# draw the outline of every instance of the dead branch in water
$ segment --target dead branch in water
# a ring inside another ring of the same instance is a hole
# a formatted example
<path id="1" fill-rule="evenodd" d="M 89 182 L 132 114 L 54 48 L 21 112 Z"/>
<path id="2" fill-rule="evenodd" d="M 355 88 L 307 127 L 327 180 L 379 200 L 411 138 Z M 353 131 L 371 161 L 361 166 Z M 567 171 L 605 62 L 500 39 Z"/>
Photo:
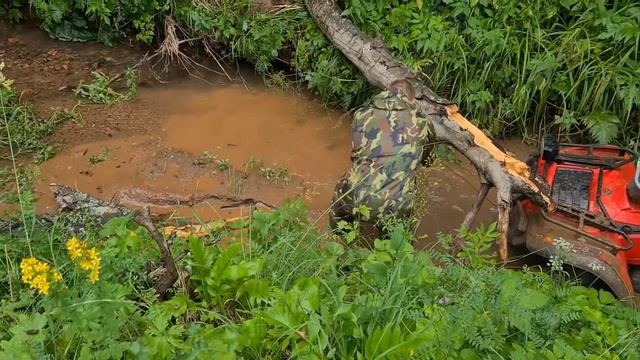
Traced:
<path id="1" fill-rule="evenodd" d="M 251 198 L 242 198 L 220 194 L 202 194 L 182 195 L 171 193 L 159 193 L 151 192 L 144 190 L 135 188 L 118 192 L 111 201 L 117 204 L 139 207 L 149 206 L 166 207 L 173 207 L 179 205 L 194 207 L 211 201 L 227 203 L 220 208 L 232 208 L 246 206 L 255 206 L 259 205 L 271 209 L 275 209 L 276 207 L 262 200 Z"/>
<path id="2" fill-rule="evenodd" d="M 69 187 L 51 184 L 50 187 L 54 195 L 55 201 L 59 206 L 61 211 L 71 211 L 80 212 L 96 219 L 102 224 L 116 217 L 125 216 L 135 210 L 130 209 L 116 205 L 108 204 L 85 193 L 76 191 Z M 178 272 L 175 262 L 168 246 L 161 233 L 155 227 L 151 219 L 149 208 L 145 207 L 142 212 L 135 214 L 134 221 L 147 230 L 160 249 L 163 267 L 160 277 L 155 286 L 156 292 L 161 299 L 165 299 L 167 291 L 174 283 L 178 277 Z"/>
<path id="3" fill-rule="evenodd" d="M 480 181 L 495 187 L 497 191 L 498 229 L 501 233 L 499 250 L 502 261 L 507 261 L 507 231 L 509 223 L 509 214 L 513 200 L 518 196 L 525 196 L 532 199 L 544 208 L 554 209 L 554 205 L 548 197 L 541 193 L 537 185 L 531 180 L 528 166 L 524 163 L 497 147 L 489 137 L 459 113 L 457 106 L 450 101 L 437 95 L 426 85 L 426 77 L 408 68 L 394 57 L 382 41 L 370 38 L 341 15 L 341 11 L 333 0 L 305 0 L 306 5 L 315 22 L 334 45 L 359 69 L 372 85 L 386 90 L 393 81 L 406 79 L 412 83 L 416 91 L 416 103 L 420 110 L 429 117 L 434 129 L 436 140 L 447 142 L 469 159 L 481 177 Z"/>
<path id="4" fill-rule="evenodd" d="M 165 299 L 167 294 L 167 290 L 172 287 L 175 282 L 178 278 L 178 270 L 170 250 L 163 236 L 156 228 L 151 220 L 149 207 L 145 207 L 141 214 L 136 215 L 134 219 L 138 224 L 146 229 L 151 235 L 160 249 L 162 262 L 164 269 L 164 271 L 154 287 L 160 299 Z"/>
<path id="5" fill-rule="evenodd" d="M 167 226 L 162 229 L 165 236 L 172 236 L 185 237 L 191 235 L 200 237 L 209 235 L 211 231 L 214 231 L 222 228 L 226 228 L 230 225 L 241 221 L 245 221 L 249 220 L 250 216 L 241 216 L 222 220 L 222 223 L 217 222 L 213 222 L 200 225 L 201 224 L 178 226 Z M 244 225 L 240 227 L 234 227 L 234 229 L 244 228 L 248 225 Z"/>
<path id="6" fill-rule="evenodd" d="M 125 192 L 131 197 L 145 198 L 146 202 L 137 204 L 144 204 L 142 212 L 135 215 L 134 221 L 147 230 L 160 249 L 163 270 L 159 272 L 160 277 L 155 286 L 158 297 L 163 298 L 167 297 L 167 292 L 179 277 L 179 272 L 168 245 L 160 231 L 156 228 L 151 219 L 150 206 L 168 206 L 183 203 L 194 205 L 210 199 L 234 202 L 226 207 L 262 204 L 267 207 L 274 208 L 273 206 L 259 200 L 238 198 L 229 196 L 209 194 L 194 196 L 184 196 L 173 194 L 156 194 L 141 190 Z M 79 212 L 96 219 L 102 224 L 116 217 L 125 216 L 136 210 L 121 206 L 120 202 L 112 203 L 107 203 L 88 194 L 78 191 L 66 186 L 51 184 L 50 187 L 60 211 L 66 211 Z M 227 221 L 234 221 L 239 219 L 235 218 Z"/>

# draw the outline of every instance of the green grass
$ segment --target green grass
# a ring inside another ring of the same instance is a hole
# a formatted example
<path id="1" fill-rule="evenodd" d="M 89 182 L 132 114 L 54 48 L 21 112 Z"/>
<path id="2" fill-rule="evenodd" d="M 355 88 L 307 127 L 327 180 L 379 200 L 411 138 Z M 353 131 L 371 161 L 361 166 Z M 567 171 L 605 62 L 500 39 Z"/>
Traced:
<path id="1" fill-rule="evenodd" d="M 413 237 L 401 223 L 390 222 L 390 237 L 376 241 L 371 249 L 345 245 L 341 239 L 310 227 L 303 204 L 293 201 L 273 212 L 254 212 L 243 231 L 244 244 L 236 242 L 225 247 L 196 238 L 174 240 L 172 250 L 194 293 L 190 295 L 181 284 L 171 290 L 171 299 L 161 301 L 153 297 L 151 271 L 158 266 L 158 251 L 146 232 L 126 218 L 115 219 L 102 228 L 91 226 L 91 219 L 58 217 L 52 225 L 32 225 L 28 243 L 22 232 L 0 233 L 1 260 L 0 276 L 0 358 L 68 358 L 87 356 L 100 359 L 141 358 L 210 358 L 277 359 L 288 358 L 325 359 L 441 359 L 445 358 L 498 359 L 579 358 L 634 359 L 640 356 L 636 345 L 640 337 L 640 321 L 636 312 L 619 304 L 610 293 L 574 285 L 559 273 L 519 272 L 495 267 L 491 257 L 482 251 L 496 239 L 491 226 L 465 235 L 470 242 L 464 253 L 469 266 L 434 250 L 417 252 L 412 248 Z M 98 250 L 101 259 L 100 280 L 93 285 L 65 249 L 72 224 L 84 224 L 80 239 Z M 21 282 L 20 261 L 29 255 L 26 245 L 31 244 L 33 256 L 61 273 L 63 280 L 53 284 L 47 296 L 37 293 Z M 212 236 L 219 239 L 241 236 L 233 227 L 219 227 Z"/>
<path id="2" fill-rule="evenodd" d="M 79 214 L 58 215 L 52 224 L 39 222 L 35 215 L 29 176 L 15 166 L 1 177 L 17 185 L 13 200 L 20 206 L 18 231 L 0 231 L 0 358 L 120 358 L 367 359 L 639 359 L 640 316 L 617 302 L 610 293 L 579 286 L 562 273 L 520 272 L 497 268 L 486 251 L 496 237 L 493 225 L 461 234 L 469 241 L 462 253 L 466 265 L 438 250 L 414 251 L 412 234 L 400 223 L 390 223 L 389 237 L 375 242 L 370 250 L 346 244 L 347 240 L 313 228 L 302 202 L 291 202 L 272 212 L 254 212 L 241 231 L 227 225 L 215 231 L 214 239 L 243 238 L 244 242 L 210 244 L 199 238 L 174 239 L 172 247 L 183 280 L 170 291 L 171 298 L 162 302 L 153 295 L 153 274 L 159 265 L 158 250 L 146 231 L 124 217 L 102 226 Z M 638 146 L 638 63 L 637 6 L 626 0 L 607 5 L 601 1 L 574 0 L 506 1 L 495 7 L 494 2 L 453 0 L 428 2 L 344 1 L 345 14 L 369 34 L 380 33 L 393 52 L 412 68 L 430 74 L 434 89 L 459 101 L 479 123 L 495 132 L 536 134 L 554 123 L 557 129 L 582 139 L 616 140 Z M 185 38 L 206 35 L 227 46 L 233 57 L 252 60 L 260 72 L 269 72 L 283 49 L 293 46 L 293 69 L 327 102 L 347 108 L 364 103 L 373 89 L 321 34 L 301 6 L 271 14 L 250 13 L 248 1 L 190 2 L 139 1 L 131 2 L 77 1 L 73 7 L 67 3 L 37 0 L 32 4 L 45 29 L 58 38 L 79 40 L 98 39 L 112 44 L 130 33 L 149 43 L 165 15 L 172 15 L 185 30 Z M 19 153 L 41 151 L 52 128 L 37 119 L 30 107 L 20 102 L 9 81 L 0 76 L 3 129 L 0 133 L 0 151 Z M 22 281 L 21 260 L 32 256 L 60 272 L 63 278 L 45 295 L 39 294 Z M 71 235 L 77 235 L 101 254 L 100 280 L 94 284 L 64 249 Z M 77 89 L 92 101 L 111 103 L 130 95 L 112 94 L 106 76 Z M 0 15 L 26 8 L 26 0 L 0 5 Z M 273 178 L 278 172 L 255 161 L 249 166 Z M 446 250 L 450 235 L 441 238 L 438 246 Z"/>
<path id="3" fill-rule="evenodd" d="M 380 36 L 397 57 L 412 69 L 427 75 L 430 86 L 461 104 L 464 112 L 481 126 L 496 134 L 513 134 L 537 138 L 542 132 L 557 131 L 577 141 L 618 142 L 636 149 L 640 142 L 639 107 L 640 103 L 639 44 L 640 8 L 635 1 L 575 0 L 504 1 L 499 3 L 485 0 L 381 1 L 344 0 L 340 3 L 345 15 L 370 36 Z M 78 40 L 95 39 L 111 44 L 129 34 L 147 43 L 163 32 L 154 33 L 154 28 L 163 29 L 164 16 L 171 16 L 179 26 L 183 38 L 205 37 L 226 47 L 229 57 L 252 61 L 260 73 L 266 74 L 267 83 L 277 89 L 288 87 L 283 72 L 273 66 L 287 60 L 298 78 L 330 105 L 350 109 L 364 103 L 374 90 L 360 73 L 335 49 L 314 24 L 301 3 L 270 13 L 252 12 L 250 0 L 205 2 L 157 0 L 140 0 L 134 6 L 116 2 L 81 0 L 73 8 L 62 2 L 49 3 L 44 0 L 35 0 L 32 5 L 45 30 L 57 38 Z M 26 10 L 26 1 L 16 0 L 2 8 L 7 17 L 9 9 Z"/>
<path id="4" fill-rule="evenodd" d="M 48 137 L 58 124 L 68 119 L 65 115 L 57 112 L 48 119 L 39 118 L 30 104 L 25 103 L 20 100 L 20 95 L 13 87 L 13 81 L 6 78 L 2 72 L 4 64 L 0 63 L 0 116 L 2 120 L 0 124 L 0 159 L 14 159 L 26 153 L 35 153 L 34 162 L 41 162 L 53 156 L 53 149 L 47 142 Z"/>
<path id="5" fill-rule="evenodd" d="M 88 160 L 91 165 L 95 165 L 99 163 L 103 162 L 107 160 L 111 154 L 111 150 L 105 147 L 99 153 L 93 154 L 90 156 Z"/>

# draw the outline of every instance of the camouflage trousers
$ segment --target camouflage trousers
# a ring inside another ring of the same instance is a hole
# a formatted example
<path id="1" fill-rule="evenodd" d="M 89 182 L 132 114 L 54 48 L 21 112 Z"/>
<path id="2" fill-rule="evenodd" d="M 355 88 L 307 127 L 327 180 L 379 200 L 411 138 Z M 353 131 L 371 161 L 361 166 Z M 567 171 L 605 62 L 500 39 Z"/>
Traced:
<path id="1" fill-rule="evenodd" d="M 346 174 L 337 182 L 331 205 L 330 214 L 330 225 L 333 230 L 337 230 L 337 224 L 341 221 L 366 223 L 376 228 L 381 237 L 385 233 L 381 221 L 388 216 L 393 216 L 397 219 L 402 220 L 411 220 L 413 215 L 413 198 L 410 196 L 405 196 L 400 199 L 385 199 L 382 204 L 377 202 L 373 203 L 355 203 L 353 193 L 353 187 L 348 180 L 348 174 Z M 368 219 L 364 219 L 361 215 L 356 213 L 355 209 L 360 206 L 367 206 L 370 210 L 370 215 Z M 415 183 L 415 176 L 404 180 Z"/>

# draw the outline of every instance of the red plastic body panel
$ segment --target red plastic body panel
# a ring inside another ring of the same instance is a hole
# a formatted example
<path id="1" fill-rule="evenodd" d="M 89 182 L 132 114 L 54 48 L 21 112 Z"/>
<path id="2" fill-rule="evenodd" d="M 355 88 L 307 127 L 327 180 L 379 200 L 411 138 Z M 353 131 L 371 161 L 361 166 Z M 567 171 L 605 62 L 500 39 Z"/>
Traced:
<path id="1" fill-rule="evenodd" d="M 591 172 L 592 174 L 589 190 L 589 211 L 594 214 L 604 216 L 608 215 L 617 225 L 627 225 L 640 229 L 640 204 L 632 202 L 627 194 L 627 186 L 633 181 L 635 174 L 635 165 L 631 161 L 615 169 L 609 169 L 601 167 L 577 164 L 551 162 L 546 165 L 544 159 L 538 158 L 537 175 L 545 180 L 548 185 L 552 187 L 557 170 L 566 169 Z M 634 246 L 628 251 L 620 251 L 617 255 L 623 264 L 640 265 L 640 233 L 636 232 L 628 235 Z M 608 240 L 621 246 L 626 245 L 623 237 L 617 233 L 586 225 L 583 230 L 593 235 Z M 611 147 L 610 149 L 602 148 L 594 150 L 592 155 L 607 158 L 626 160 L 630 160 L 628 154 L 620 155 L 619 147 Z M 587 150 L 582 147 L 565 147 L 561 149 L 560 155 L 584 155 Z M 577 220 L 560 213 L 549 214 L 559 220 L 577 226 Z M 535 205 L 528 203 L 524 208 L 529 212 L 536 211 Z M 627 273 L 626 268 L 623 273 Z"/>

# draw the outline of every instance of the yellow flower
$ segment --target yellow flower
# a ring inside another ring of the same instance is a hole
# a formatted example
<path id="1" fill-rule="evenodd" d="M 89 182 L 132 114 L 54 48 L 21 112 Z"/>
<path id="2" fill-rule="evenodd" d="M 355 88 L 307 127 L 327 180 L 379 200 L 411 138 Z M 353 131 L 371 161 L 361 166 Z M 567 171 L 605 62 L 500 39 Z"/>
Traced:
<path id="1" fill-rule="evenodd" d="M 20 268 L 22 274 L 21 281 L 37 291 L 41 294 L 48 295 L 52 283 L 58 282 L 62 280 L 62 275 L 56 270 L 50 268 L 49 264 L 38 260 L 33 257 L 26 258 L 21 261 Z"/>
<path id="2" fill-rule="evenodd" d="M 75 260 L 77 268 L 89 272 L 89 279 L 91 283 L 95 283 L 99 280 L 100 272 L 100 259 L 98 251 L 95 247 L 87 248 L 87 245 L 85 241 L 79 241 L 76 237 L 72 237 L 67 243 L 67 249 L 70 257 Z"/>
<path id="3" fill-rule="evenodd" d="M 68 240 L 66 245 L 68 252 L 69 255 L 71 259 L 76 259 L 81 257 L 86 247 L 86 244 L 83 240 L 82 242 L 78 240 L 74 235 L 72 238 Z"/>

